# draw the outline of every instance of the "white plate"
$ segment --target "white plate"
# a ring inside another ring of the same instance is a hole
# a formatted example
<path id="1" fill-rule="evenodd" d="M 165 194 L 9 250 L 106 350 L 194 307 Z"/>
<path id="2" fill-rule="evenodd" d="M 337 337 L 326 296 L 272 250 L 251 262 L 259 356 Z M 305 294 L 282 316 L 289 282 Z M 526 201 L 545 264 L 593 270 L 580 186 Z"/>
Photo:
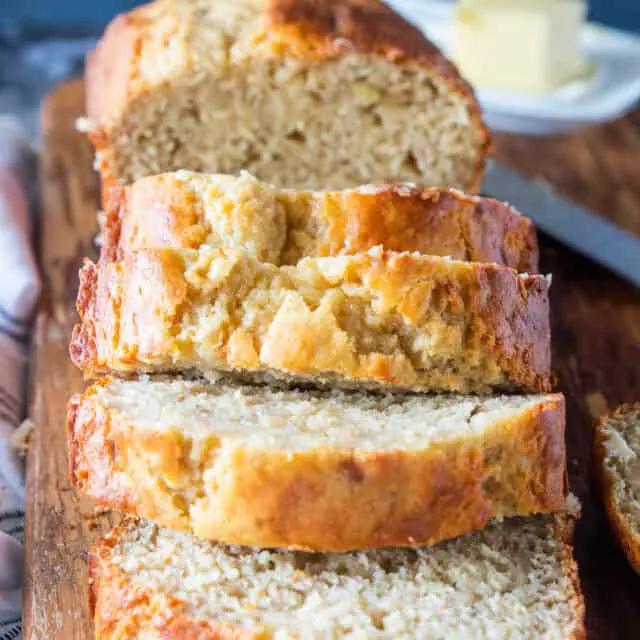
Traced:
<path id="1" fill-rule="evenodd" d="M 549 134 L 569 131 L 579 126 L 604 122 L 616 118 L 631 109 L 640 97 L 640 37 L 621 31 L 590 23 L 584 27 L 582 35 L 583 46 L 593 71 L 586 79 L 572 83 L 550 94 L 539 96 L 499 90 L 477 89 L 477 94 L 489 126 L 497 130 L 534 134 Z M 424 30 L 427 35 L 447 54 L 451 54 L 453 30 L 451 5 L 433 0 L 391 0 L 391 4 Z"/>

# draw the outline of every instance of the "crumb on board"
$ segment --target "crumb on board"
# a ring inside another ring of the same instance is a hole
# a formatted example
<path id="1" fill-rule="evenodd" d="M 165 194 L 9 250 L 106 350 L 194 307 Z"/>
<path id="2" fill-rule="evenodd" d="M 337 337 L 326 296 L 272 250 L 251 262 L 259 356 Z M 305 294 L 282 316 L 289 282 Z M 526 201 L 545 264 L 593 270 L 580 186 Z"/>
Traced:
<path id="1" fill-rule="evenodd" d="M 30 437 L 34 429 L 35 425 L 33 421 L 29 418 L 28 418 L 23 421 L 13 433 L 10 439 L 10 446 L 17 452 L 19 456 L 24 457 L 26 456 L 28 450 Z"/>
<path id="2" fill-rule="evenodd" d="M 83 520 L 94 520 L 101 517 L 111 511 L 108 509 L 99 507 L 95 507 L 92 511 L 80 513 Z"/>
<path id="3" fill-rule="evenodd" d="M 604 395 L 599 391 L 593 391 L 585 394 L 584 398 L 586 406 L 592 418 L 595 419 L 609 412 L 609 408 L 608 403 Z"/>

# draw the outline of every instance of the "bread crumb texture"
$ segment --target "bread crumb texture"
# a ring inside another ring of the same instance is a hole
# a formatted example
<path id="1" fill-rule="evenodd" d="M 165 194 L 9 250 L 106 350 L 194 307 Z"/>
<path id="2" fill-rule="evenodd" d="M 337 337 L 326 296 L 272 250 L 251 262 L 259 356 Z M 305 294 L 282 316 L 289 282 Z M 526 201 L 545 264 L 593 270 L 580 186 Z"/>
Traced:
<path id="1" fill-rule="evenodd" d="M 140 638 L 164 637 L 309 639 L 366 638 L 469 638 L 536 638 L 555 639 L 584 638 L 584 607 L 566 524 L 549 516 L 494 523 L 481 531 L 433 547 L 414 550 L 395 549 L 344 554 L 315 554 L 261 550 L 210 544 L 183 533 L 167 531 L 147 523 L 127 523 L 114 531 L 91 555 L 97 639 L 117 637 Z"/>
<path id="2" fill-rule="evenodd" d="M 594 450 L 596 469 L 598 473 L 603 501 L 614 532 L 634 569 L 640 574 L 640 402 L 632 405 L 624 405 L 611 414 L 600 419 L 596 425 Z"/>
<path id="3" fill-rule="evenodd" d="M 394 385 L 401 388 L 471 391 L 492 389 L 545 391 L 550 389 L 550 337 L 547 282 L 543 276 L 519 275 L 507 268 L 376 249 L 353 256 L 305 259 L 294 266 L 275 267 L 236 251 L 202 247 L 198 250 L 144 250 L 127 254 L 122 260 L 98 265 L 88 262 L 82 270 L 77 306 L 83 323 L 75 328 L 70 352 L 74 360 L 89 376 L 109 370 L 121 372 L 195 370 L 202 372 L 233 369 L 274 378 L 352 385 Z"/>
<path id="4" fill-rule="evenodd" d="M 339 188 L 374 182 L 414 182 L 430 186 L 449 185 L 475 192 L 480 187 L 489 137 L 472 90 L 449 61 L 418 30 L 377 0 L 296 0 L 201 0 L 186 2 L 159 0 L 114 19 L 87 64 L 88 132 L 98 151 L 98 166 L 106 182 L 129 183 L 142 176 L 180 169 L 234 174 L 242 169 L 284 187 Z"/>

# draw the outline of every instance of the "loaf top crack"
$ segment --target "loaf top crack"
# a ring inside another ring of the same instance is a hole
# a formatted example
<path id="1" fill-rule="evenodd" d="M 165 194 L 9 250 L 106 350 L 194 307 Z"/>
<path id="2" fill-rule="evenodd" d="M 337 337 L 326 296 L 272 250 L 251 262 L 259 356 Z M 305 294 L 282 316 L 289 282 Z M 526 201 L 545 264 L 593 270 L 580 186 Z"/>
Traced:
<path id="1" fill-rule="evenodd" d="M 471 192 L 479 189 L 490 139 L 473 92 L 455 68 L 423 34 L 384 4 L 375 0 L 193 0 L 189 2 L 158 0 L 115 19 L 87 61 L 87 125 L 104 181 L 128 183 L 143 176 L 180 168 L 236 174 L 241 168 L 284 187 L 339 188 L 372 182 L 396 182 L 412 180 L 420 184 L 454 186 Z"/>
<path id="2" fill-rule="evenodd" d="M 119 260 L 96 265 L 88 261 L 83 268 L 77 306 L 83 322 L 75 328 L 70 351 L 74 361 L 90 377 L 110 370 L 116 373 L 190 371 L 206 374 L 221 370 L 244 371 L 245 376 L 364 388 L 385 385 L 417 390 L 487 391 L 491 389 L 545 391 L 551 387 L 548 282 L 544 276 L 520 275 L 508 268 L 407 253 L 386 252 L 378 248 L 359 255 L 328 258 L 306 258 L 294 266 L 277 266 L 260 262 L 243 252 L 201 246 L 199 250 L 155 249 L 127 253 Z"/>
<path id="3" fill-rule="evenodd" d="M 105 222 L 102 235 L 103 256 L 115 255 L 120 250 L 167 247 L 198 248 L 203 244 L 246 250 L 260 260 L 278 265 L 294 264 L 304 257 L 324 257 L 362 252 L 379 245 L 393 251 L 411 251 L 463 260 L 501 264 L 528 273 L 538 272 L 538 247 L 533 223 L 507 204 L 488 198 L 467 195 L 455 190 L 438 188 L 423 189 L 406 185 L 367 185 L 340 191 L 309 191 L 277 188 L 244 172 L 237 176 L 181 171 L 142 178 L 129 186 L 111 188 L 105 206 Z"/>

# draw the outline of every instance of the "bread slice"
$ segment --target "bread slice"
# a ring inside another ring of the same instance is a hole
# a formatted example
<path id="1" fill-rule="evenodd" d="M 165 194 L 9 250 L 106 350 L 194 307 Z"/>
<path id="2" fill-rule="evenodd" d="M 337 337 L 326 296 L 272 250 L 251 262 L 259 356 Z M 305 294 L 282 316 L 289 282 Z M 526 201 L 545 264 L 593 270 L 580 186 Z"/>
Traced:
<path id="1" fill-rule="evenodd" d="M 429 186 L 447 185 L 474 192 L 480 187 L 489 140 L 474 93 L 452 64 L 420 32 L 378 0 L 193 0 L 186 2 L 159 0 L 114 19 L 86 64 L 87 129 L 97 150 L 97 164 L 105 181 L 128 183 L 146 175 L 181 169 L 235 174 L 242 169 L 280 186 L 336 189 L 369 183 L 410 181 Z"/>
<path id="2" fill-rule="evenodd" d="M 96 265 L 87 261 L 82 270 L 77 306 L 83 322 L 73 330 L 71 357 L 88 376 L 111 371 L 122 373 L 147 372 L 244 370 L 248 376 L 362 387 L 394 386 L 400 389 L 483 391 L 490 389 L 545 391 L 551 386 L 548 282 L 544 277 L 520 275 L 508 268 L 375 249 L 362 255 L 306 259 L 293 266 L 280 267 L 259 262 L 246 253 L 204 246 L 197 250 L 143 250 L 125 255 L 120 261 Z"/>
<path id="3" fill-rule="evenodd" d="M 155 520 L 165 526 L 189 530 L 201 537 L 233 544 L 327 551 L 430 544 L 484 526 L 490 518 L 563 509 L 565 498 L 564 398 L 560 395 L 479 397 L 457 396 L 373 395 L 332 391 L 275 390 L 224 383 L 210 385 L 179 379 L 103 380 L 71 400 L 68 419 L 68 443 L 71 483 L 106 506 Z"/>
<path id="4" fill-rule="evenodd" d="M 91 599 L 97 640 L 116 638 L 171 638 L 175 640 L 259 639 L 294 638 L 308 639 L 373 638 L 392 640 L 474 638 L 497 640 L 510 638 L 558 640 L 585 639 L 584 604 L 571 542 L 573 523 L 569 517 L 546 515 L 494 523 L 481 531 L 432 547 L 415 550 L 394 549 L 329 555 L 263 550 L 213 544 L 145 522 L 124 521 L 90 552 Z"/>
<path id="5" fill-rule="evenodd" d="M 595 465 L 601 496 L 613 531 L 633 568 L 640 574 L 640 403 L 622 406 L 610 415 L 601 418 L 596 424 L 594 449 Z"/>
<path id="6" fill-rule="evenodd" d="M 524 272 L 538 272 L 538 248 L 533 223 L 508 205 L 489 198 L 481 198 L 446 189 L 419 189 L 407 186 L 366 186 L 344 191 L 309 191 L 281 190 L 244 172 L 238 177 L 179 171 L 140 179 L 130 186 L 113 188 L 105 207 L 106 221 L 103 230 L 103 255 L 146 248 L 174 247 L 196 249 L 205 244 L 248 251 L 259 260 L 279 265 L 294 264 L 304 257 L 320 257 L 359 253 L 379 245 L 394 251 L 411 251 L 463 260 L 502 264 Z"/>

